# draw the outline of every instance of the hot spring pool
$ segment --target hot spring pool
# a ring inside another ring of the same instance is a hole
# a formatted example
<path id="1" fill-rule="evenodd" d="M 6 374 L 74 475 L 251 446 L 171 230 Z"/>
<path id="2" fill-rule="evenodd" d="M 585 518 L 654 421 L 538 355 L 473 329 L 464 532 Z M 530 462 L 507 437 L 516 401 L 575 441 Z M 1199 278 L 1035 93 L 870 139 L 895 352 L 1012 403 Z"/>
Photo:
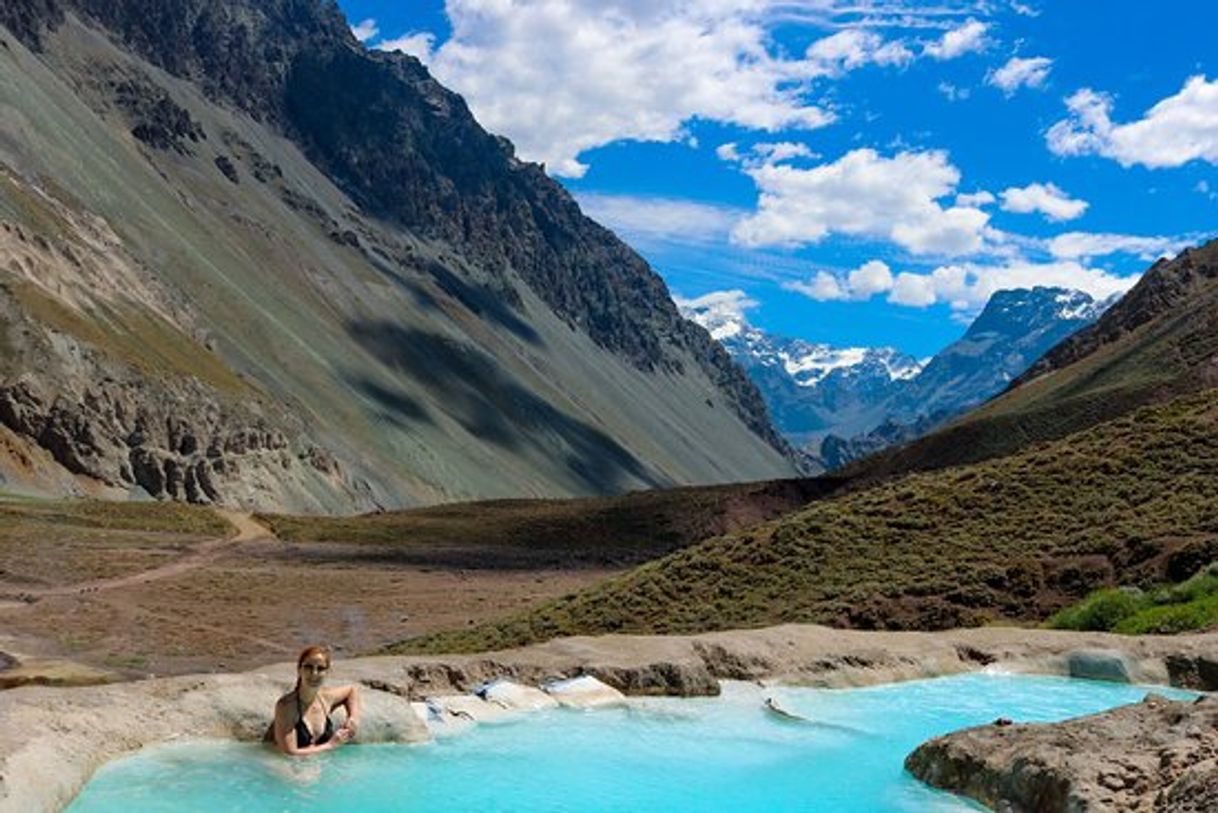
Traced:
<path id="1" fill-rule="evenodd" d="M 976 810 L 974 806 L 925 788 L 903 772 L 903 757 L 928 737 L 1006 716 L 1018 721 L 1055 721 L 1141 700 L 1148 688 L 1047 677 L 975 674 L 852 690 L 764 689 L 746 684 L 729 684 L 720 698 L 637 700 L 627 707 L 583 712 L 557 710 L 525 715 L 418 746 L 357 746 L 302 760 L 290 760 L 260 746 L 225 743 L 200 743 L 160 746 L 103 767 L 68 809 L 69 813 L 122 813 L 208 811 L 260 813 L 358 812 L 470 813 L 622 813 L 626 811 L 860 813 Z M 784 707 L 818 722 L 812 724 L 786 720 L 762 707 L 765 697 L 773 697 Z M 1172 697 L 1192 697 L 1189 693 L 1156 688 Z"/>

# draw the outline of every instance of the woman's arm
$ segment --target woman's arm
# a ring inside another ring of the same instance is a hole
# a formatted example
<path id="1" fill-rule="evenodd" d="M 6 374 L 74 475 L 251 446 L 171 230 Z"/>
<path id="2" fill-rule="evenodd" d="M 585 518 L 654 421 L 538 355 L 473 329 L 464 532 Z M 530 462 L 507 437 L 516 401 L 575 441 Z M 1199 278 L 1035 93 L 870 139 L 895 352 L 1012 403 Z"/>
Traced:
<path id="1" fill-rule="evenodd" d="M 346 729 L 352 737 L 357 733 L 361 718 L 362 706 L 357 685 L 352 684 L 333 688 L 331 696 L 333 700 L 331 708 L 340 705 L 344 706 L 347 718 L 340 731 Z"/>

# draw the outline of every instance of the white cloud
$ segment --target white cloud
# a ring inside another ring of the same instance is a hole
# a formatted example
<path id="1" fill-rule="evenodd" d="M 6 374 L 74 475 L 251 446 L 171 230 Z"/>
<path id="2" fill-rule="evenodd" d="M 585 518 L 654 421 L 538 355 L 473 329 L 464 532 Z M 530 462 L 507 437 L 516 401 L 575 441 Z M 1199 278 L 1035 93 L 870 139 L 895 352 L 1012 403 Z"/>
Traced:
<path id="1" fill-rule="evenodd" d="M 754 145 L 752 151 L 764 162 L 779 162 L 799 157 L 812 158 L 816 156 L 805 144 L 790 142 L 779 142 L 777 143 L 759 143 Z"/>
<path id="2" fill-rule="evenodd" d="M 927 273 L 905 271 L 893 276 L 887 264 L 877 261 L 869 262 L 843 278 L 821 270 L 807 281 L 785 283 L 783 287 L 803 294 L 818 301 L 837 300 L 865 300 L 886 292 L 888 303 L 921 309 L 936 304 L 947 304 L 955 311 L 972 313 L 980 310 L 995 292 L 1000 290 L 1046 286 L 1082 290 L 1100 299 L 1125 291 L 1136 281 L 1136 277 L 1119 277 L 1100 269 L 1091 268 L 1075 261 L 1035 262 L 1023 259 L 1012 259 L 1000 264 L 967 263 L 942 265 Z"/>
<path id="3" fill-rule="evenodd" d="M 927 43 L 924 47 L 925 54 L 939 60 L 950 60 L 972 52 L 983 51 L 989 44 L 987 34 L 989 25 L 972 19 L 960 26 L 948 31 L 937 42 Z"/>
<path id="4" fill-rule="evenodd" d="M 758 302 L 739 289 L 712 292 L 692 299 L 686 299 L 674 294 L 673 300 L 684 317 L 695 322 L 708 330 L 713 338 L 720 341 L 739 334 L 749 325 L 746 313 L 758 306 Z"/>
<path id="5" fill-rule="evenodd" d="M 872 260 L 852 271 L 843 278 L 822 270 L 806 281 L 794 281 L 783 283 L 782 287 L 802 294 L 818 301 L 846 300 L 848 299 L 860 301 L 867 300 L 878 294 L 886 293 L 892 289 L 894 280 L 891 270 L 887 264 L 878 260 Z"/>
<path id="6" fill-rule="evenodd" d="M 823 271 L 818 271 L 809 281 L 795 281 L 783 283 L 782 288 L 802 294 L 817 301 L 831 301 L 847 299 L 848 294 L 837 277 L 830 273 Z"/>
<path id="7" fill-rule="evenodd" d="M 581 207 L 588 216 L 626 237 L 703 242 L 724 239 L 743 214 L 738 210 L 686 200 L 583 193 L 577 198 Z"/>
<path id="8" fill-rule="evenodd" d="M 942 25 L 970 11 L 979 15 L 994 13 L 988 3 L 973 0 L 921 7 L 911 3 L 840 0 L 586 0 L 446 0 L 452 36 L 432 53 L 410 38 L 414 54 L 430 58 L 429 67 L 439 80 L 463 95 L 483 127 L 511 138 L 523 159 L 543 161 L 556 176 L 580 177 L 588 168 L 579 158 L 585 151 L 619 140 L 684 142 L 687 122 L 699 119 L 765 132 L 821 128 L 835 121 L 835 112 L 817 103 L 815 96 L 827 81 L 866 66 L 902 67 L 916 58 L 914 41 L 884 36 L 879 28 L 907 30 Z M 981 47 L 987 25 L 972 19 L 922 48 L 923 53 L 945 59 Z M 773 32 L 781 24 L 835 30 L 798 53 L 785 53 Z"/>
<path id="9" fill-rule="evenodd" d="M 859 299 L 867 299 L 876 294 L 887 292 L 893 286 L 893 276 L 888 265 L 881 261 L 872 260 L 849 274 L 848 281 L 851 297 Z"/>
<path id="10" fill-rule="evenodd" d="M 857 149 L 830 163 L 807 169 L 771 162 L 744 168 L 761 192 L 756 213 L 742 220 L 732 232 L 733 241 L 749 247 L 776 246 L 797 247 L 818 242 L 832 233 L 890 240 L 916 254 L 960 255 L 980 251 L 989 215 L 976 207 L 959 205 L 941 206 L 937 200 L 954 192 L 961 176 L 942 151 L 903 152 L 887 159 L 871 149 Z"/>
<path id="11" fill-rule="evenodd" d="M 401 52 L 415 57 L 425 64 L 430 64 L 434 57 L 435 35 L 429 32 L 413 32 L 397 38 L 380 42 L 373 47 L 377 50 Z"/>
<path id="12" fill-rule="evenodd" d="M 1136 276 L 1122 277 L 1069 260 L 1040 263 L 1018 258 L 998 265 L 967 263 L 941 266 L 926 274 L 904 272 L 896 277 L 888 301 L 893 304 L 915 307 L 924 307 L 941 303 L 948 304 L 953 310 L 971 312 L 980 310 L 996 291 L 1014 289 L 1028 289 L 1038 286 L 1058 287 L 1081 290 L 1099 300 L 1125 291 L 1136 282 Z"/>
<path id="13" fill-rule="evenodd" d="M 1189 78 L 1178 93 L 1158 102 L 1138 120 L 1125 124 L 1114 123 L 1111 118 L 1114 102 L 1111 96 L 1084 87 L 1066 100 L 1069 117 L 1054 124 L 1045 135 L 1049 148 L 1058 155 L 1071 156 L 1096 154 L 1112 159 L 1126 167 L 1141 164 L 1149 168 L 1177 167 L 1196 159 L 1218 165 L 1218 80 L 1209 83 L 1203 75 Z"/>
<path id="14" fill-rule="evenodd" d="M 607 9 L 600 0 L 448 0 L 446 7 L 453 36 L 437 50 L 429 67 L 441 81 L 463 94 L 483 126 L 512 138 L 522 158 L 543 161 L 554 174 L 578 178 L 587 168 L 578 158 L 583 151 L 622 139 L 668 142 L 685 140 L 684 124 L 695 117 L 766 132 L 824 127 L 835 115 L 806 99 L 812 80 L 867 62 L 893 62 L 898 53 L 867 37 L 857 40 L 853 51 L 840 39 L 836 54 L 825 52 L 823 61 L 778 54 L 760 13 L 769 5 L 759 0 L 620 2 Z"/>
<path id="15" fill-rule="evenodd" d="M 958 86 L 946 81 L 941 81 L 936 87 L 948 100 L 953 102 L 967 100 L 971 95 L 971 90 L 967 87 Z"/>
<path id="16" fill-rule="evenodd" d="M 1010 4 L 1013 11 L 1022 16 L 1035 17 L 1040 16 L 1040 10 L 1028 4 L 1021 3 L 1016 0 L 1011 0 Z"/>
<path id="17" fill-rule="evenodd" d="M 731 162 L 738 162 L 744 160 L 735 142 L 730 142 L 719 145 L 715 151 L 718 158 L 724 161 Z"/>
<path id="18" fill-rule="evenodd" d="M 1089 202 L 1070 198 L 1068 194 L 1053 184 L 1032 183 L 1022 188 L 1009 188 L 1001 192 L 1003 210 L 1016 213 L 1025 213 L 1039 212 L 1052 221 L 1065 221 L 1074 219 L 1082 215 L 1089 207 Z"/>
<path id="19" fill-rule="evenodd" d="M 1164 256 L 1172 256 L 1196 241 L 1190 237 L 1141 236 L 1107 233 L 1067 232 L 1048 240 L 1047 248 L 1054 257 L 1064 259 L 1092 258 L 1119 253 L 1131 254 L 1149 262 Z"/>
<path id="20" fill-rule="evenodd" d="M 846 29 L 812 43 L 806 50 L 807 61 L 816 73 L 828 76 L 836 76 L 868 64 L 887 65 L 906 65 L 914 59 L 914 53 L 901 41 L 886 41 L 876 32 L 857 28 Z"/>
<path id="21" fill-rule="evenodd" d="M 722 144 L 716 148 L 716 156 L 726 162 L 739 164 L 744 167 L 755 167 L 770 163 L 776 163 L 796 158 L 815 158 L 820 157 L 804 144 L 795 142 L 763 142 L 754 144 L 742 151 L 736 142 Z"/>
<path id="22" fill-rule="evenodd" d="M 968 207 L 978 207 L 992 204 L 997 200 L 992 193 L 982 190 L 974 193 L 965 193 L 957 194 L 955 199 L 957 206 Z"/>
<path id="23" fill-rule="evenodd" d="M 986 79 L 988 83 L 1001 89 L 1007 96 L 1011 96 L 1021 87 L 1037 88 L 1043 86 L 1051 69 L 1053 60 L 1045 57 L 1019 58 L 1014 57 L 1001 67 L 988 73 Z"/>
<path id="24" fill-rule="evenodd" d="M 375 37 L 380 33 L 375 19 L 370 18 L 364 20 L 357 24 L 350 26 L 351 31 L 353 35 L 359 42 L 363 43 Z"/>

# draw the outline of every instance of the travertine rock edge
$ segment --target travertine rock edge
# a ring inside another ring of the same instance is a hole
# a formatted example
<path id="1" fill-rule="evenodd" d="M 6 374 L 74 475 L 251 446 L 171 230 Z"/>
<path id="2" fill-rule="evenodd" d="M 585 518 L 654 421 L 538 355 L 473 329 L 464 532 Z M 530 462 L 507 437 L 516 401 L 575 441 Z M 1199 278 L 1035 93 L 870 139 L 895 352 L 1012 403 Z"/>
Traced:
<path id="1" fill-rule="evenodd" d="M 361 740 L 417 742 L 430 736 L 410 702 L 469 693 L 486 681 L 505 678 L 530 686 L 587 673 L 628 695 L 717 695 L 719 680 L 747 680 L 840 687 L 866 685 L 958 673 L 987 667 L 1020 672 L 1108 676 L 1140 682 L 1218 689 L 1218 669 L 1214 669 L 1218 633 L 1191 636 L 1130 638 L 1112 635 L 1003 628 L 972 629 L 932 633 L 859 632 L 804 625 L 788 625 L 764 629 L 685 636 L 611 636 L 561 639 L 527 648 L 479 655 L 362 658 L 338 661 L 333 680 L 363 683 L 367 705 Z M 291 686 L 294 666 L 289 662 L 238 675 L 206 675 L 77 688 L 28 686 L 0 693 L 0 813 L 61 810 L 102 763 L 149 745 L 184 737 L 224 737 L 252 741 L 262 738 L 276 697 Z"/>
<path id="2" fill-rule="evenodd" d="M 962 794 L 1003 813 L 1081 813 L 1085 811 L 1129 811 L 1133 813 L 1201 813 L 1218 810 L 1218 697 L 1204 696 L 1195 702 L 1176 702 L 1151 694 L 1144 702 L 1056 724 L 990 725 L 957 732 L 925 742 L 906 758 L 906 768 L 918 778 L 938 788 Z"/>

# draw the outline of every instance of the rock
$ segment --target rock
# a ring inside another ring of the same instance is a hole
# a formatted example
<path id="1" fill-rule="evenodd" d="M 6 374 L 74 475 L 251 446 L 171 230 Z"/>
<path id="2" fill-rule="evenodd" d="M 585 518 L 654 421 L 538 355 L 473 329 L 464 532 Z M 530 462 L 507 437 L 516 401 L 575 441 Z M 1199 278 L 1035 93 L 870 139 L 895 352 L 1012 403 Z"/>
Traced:
<path id="1" fill-rule="evenodd" d="M 501 679 L 496 679 L 476 688 L 474 693 L 488 702 L 513 710 L 538 710 L 558 706 L 557 701 L 542 690 Z"/>
<path id="2" fill-rule="evenodd" d="M 585 675 L 574 678 L 551 681 L 543 685 L 542 689 L 564 707 L 581 708 L 594 708 L 625 703 L 625 695 L 590 675 Z"/>
<path id="3" fill-rule="evenodd" d="M 1052 724 L 977 727 L 938 738 L 921 745 L 906 759 L 906 768 L 918 778 L 938 788 L 966 795 L 992 808 L 1022 813 L 1060 813 L 1097 810 L 1198 812 L 1218 809 L 1207 805 L 1218 798 L 1218 775 L 1214 768 L 1218 752 L 1218 701 L 1180 702 L 1150 694 L 1144 702 L 1089 716 Z"/>
<path id="4" fill-rule="evenodd" d="M 1067 653 L 1067 669 L 1069 677 L 1125 683 L 1131 682 L 1130 669 L 1124 654 L 1113 650 L 1081 650 Z"/>

